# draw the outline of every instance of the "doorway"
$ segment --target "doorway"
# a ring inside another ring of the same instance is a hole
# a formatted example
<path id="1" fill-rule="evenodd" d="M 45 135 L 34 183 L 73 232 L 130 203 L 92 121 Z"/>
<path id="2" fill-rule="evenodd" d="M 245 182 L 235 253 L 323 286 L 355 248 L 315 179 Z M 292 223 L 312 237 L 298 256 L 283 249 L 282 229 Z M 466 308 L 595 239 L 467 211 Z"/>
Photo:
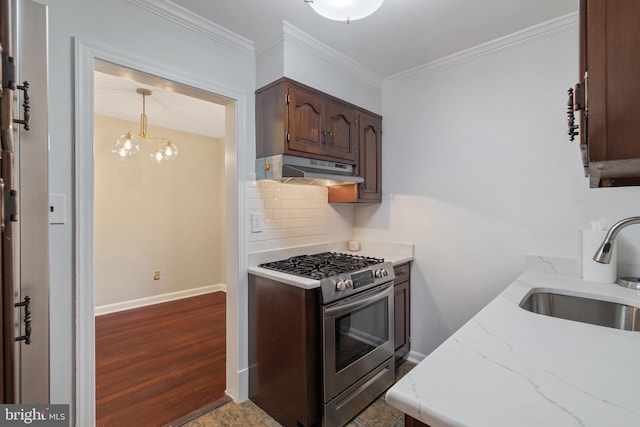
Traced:
<path id="1" fill-rule="evenodd" d="M 76 63 L 76 87 L 75 106 L 76 116 L 74 156 L 74 254 L 75 262 L 74 287 L 75 297 L 74 318 L 74 337 L 75 341 L 73 362 L 75 406 L 73 410 L 75 425 L 95 425 L 95 377 L 94 220 L 94 171 L 93 128 L 94 86 L 93 77 L 96 61 L 102 61 L 144 73 L 161 81 L 174 82 L 185 90 L 184 94 L 192 96 L 190 90 L 199 93 L 216 94 L 225 108 L 225 140 L 224 171 L 225 179 L 224 204 L 225 244 L 226 262 L 224 268 L 225 283 L 227 287 L 226 298 L 226 387 L 228 395 L 240 401 L 247 399 L 246 320 L 246 230 L 240 226 L 245 208 L 245 187 L 240 185 L 247 173 L 247 164 L 237 159 L 246 159 L 249 136 L 247 125 L 248 107 L 253 90 L 229 86 L 210 79 L 204 80 L 185 73 L 181 68 L 175 68 L 93 44 L 78 38 L 74 39 Z"/>
<path id="2" fill-rule="evenodd" d="M 95 261 L 94 280 L 95 313 L 100 315 L 225 289 L 224 267 L 226 263 L 224 214 L 225 200 L 225 108 L 220 97 L 189 88 L 187 96 L 181 93 L 181 85 L 99 60 L 95 63 L 94 82 L 94 257 Z M 142 120 L 141 111 L 146 108 L 145 139 L 133 139 L 140 149 L 133 155 L 121 157 L 115 142 L 125 134 L 138 135 Z M 166 143 L 173 144 L 179 154 L 175 159 L 158 163 L 153 156 Z M 145 99 L 138 93 L 140 89 L 146 91 Z"/>
<path id="3" fill-rule="evenodd" d="M 225 105 L 231 100 L 97 59 L 94 74 L 94 289 L 96 324 L 96 399 L 98 424 L 126 423 L 143 411 L 161 424 L 165 424 L 224 397 L 225 362 L 224 351 L 225 253 Z M 135 155 L 123 154 L 121 145 L 114 144 L 124 135 L 134 135 Z M 158 162 L 157 153 L 169 146 L 179 155 L 174 159 Z M 136 412 L 131 410 L 131 402 L 136 402 Z"/>

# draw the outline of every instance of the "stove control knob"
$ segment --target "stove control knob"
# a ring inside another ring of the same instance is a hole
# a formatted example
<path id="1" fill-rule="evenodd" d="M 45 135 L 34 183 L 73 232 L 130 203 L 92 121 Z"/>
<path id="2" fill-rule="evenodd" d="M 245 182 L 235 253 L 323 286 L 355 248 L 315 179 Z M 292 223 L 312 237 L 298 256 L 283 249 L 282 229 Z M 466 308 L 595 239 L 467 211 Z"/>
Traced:
<path id="1" fill-rule="evenodd" d="M 352 289 L 354 288 L 353 281 L 350 279 L 346 279 L 344 283 L 345 283 L 346 289 Z"/>
<path id="2" fill-rule="evenodd" d="M 381 278 L 386 277 L 389 275 L 389 271 L 385 268 L 381 268 L 383 269 L 376 270 L 374 274 L 375 278 Z"/>
<path id="3" fill-rule="evenodd" d="M 346 289 L 346 285 L 344 281 L 340 281 L 336 283 L 336 291 L 345 291 Z"/>

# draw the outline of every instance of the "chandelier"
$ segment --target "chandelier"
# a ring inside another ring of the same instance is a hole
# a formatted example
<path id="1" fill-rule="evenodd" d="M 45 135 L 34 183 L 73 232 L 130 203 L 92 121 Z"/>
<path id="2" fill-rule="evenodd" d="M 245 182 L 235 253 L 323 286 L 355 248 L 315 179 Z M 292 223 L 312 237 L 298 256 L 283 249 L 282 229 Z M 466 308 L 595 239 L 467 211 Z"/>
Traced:
<path id="1" fill-rule="evenodd" d="M 319 14 L 324 17 L 333 20 L 350 22 L 351 21 L 360 19 L 368 16 L 375 12 L 382 4 L 384 0 L 303 0 L 307 3 Z"/>
<path id="2" fill-rule="evenodd" d="M 178 156 L 178 151 L 176 146 L 167 138 L 149 136 L 147 132 L 146 97 L 152 94 L 151 90 L 143 88 L 137 88 L 136 92 L 142 96 L 142 112 L 140 118 L 139 134 L 134 134 L 130 131 L 118 138 L 112 151 L 117 158 L 123 161 L 135 155 L 140 149 L 140 142 L 150 143 L 154 145 L 154 150 L 149 156 L 155 163 L 160 164 L 173 160 Z"/>

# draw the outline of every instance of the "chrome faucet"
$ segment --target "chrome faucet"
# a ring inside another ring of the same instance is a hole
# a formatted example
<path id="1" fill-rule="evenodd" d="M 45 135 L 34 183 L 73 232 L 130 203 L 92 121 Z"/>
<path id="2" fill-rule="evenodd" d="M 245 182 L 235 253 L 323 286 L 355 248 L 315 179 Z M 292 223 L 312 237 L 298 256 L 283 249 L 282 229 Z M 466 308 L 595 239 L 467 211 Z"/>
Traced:
<path id="1" fill-rule="evenodd" d="M 634 224 L 640 224 L 640 217 L 629 217 L 618 222 L 611 227 L 606 235 L 604 240 L 592 259 L 598 263 L 609 264 L 611 260 L 613 245 L 615 239 L 620 231 L 627 226 Z"/>

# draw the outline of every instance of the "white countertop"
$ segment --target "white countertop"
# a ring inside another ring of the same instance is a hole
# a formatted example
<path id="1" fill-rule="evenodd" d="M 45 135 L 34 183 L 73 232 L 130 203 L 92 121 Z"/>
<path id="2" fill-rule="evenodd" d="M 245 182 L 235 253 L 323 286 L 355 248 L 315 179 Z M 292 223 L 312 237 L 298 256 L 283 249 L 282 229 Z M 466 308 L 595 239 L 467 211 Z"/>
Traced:
<path id="1" fill-rule="evenodd" d="M 640 332 L 625 331 L 545 316 L 529 312 L 519 307 L 519 303 L 532 289 L 555 290 L 565 294 L 578 295 L 640 306 L 640 292 L 611 284 L 601 284 L 550 273 L 525 272 L 497 297 L 390 389 L 385 400 L 392 406 L 432 427 L 450 426 L 505 427 L 640 426 Z"/>
<path id="2" fill-rule="evenodd" d="M 387 261 L 392 262 L 394 266 L 402 264 L 413 260 L 413 244 L 389 242 L 361 242 L 361 251 L 348 251 L 348 241 L 294 247 L 249 254 L 248 273 L 306 289 L 312 289 L 320 286 L 321 281 L 294 276 L 268 269 L 258 267 L 259 264 L 285 259 L 295 256 L 319 253 L 326 251 L 348 253 L 355 255 L 383 258 Z"/>

